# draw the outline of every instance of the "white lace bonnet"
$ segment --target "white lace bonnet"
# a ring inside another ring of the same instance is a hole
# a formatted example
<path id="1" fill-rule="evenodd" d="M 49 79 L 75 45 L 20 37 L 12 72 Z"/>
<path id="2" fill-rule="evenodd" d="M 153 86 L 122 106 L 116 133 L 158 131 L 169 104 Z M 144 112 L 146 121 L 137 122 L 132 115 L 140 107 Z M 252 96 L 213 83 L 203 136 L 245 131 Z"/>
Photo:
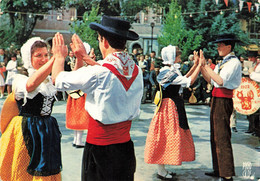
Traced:
<path id="1" fill-rule="evenodd" d="M 161 54 L 163 61 L 162 63 L 167 65 L 167 64 L 169 65 L 173 65 L 175 61 L 176 57 L 176 46 L 168 45 L 169 46 L 165 47 L 161 50 Z"/>
<path id="2" fill-rule="evenodd" d="M 23 66 L 29 71 L 31 69 L 35 70 L 34 69 L 32 66 L 31 61 L 31 48 L 33 44 L 37 41 L 40 41 L 45 42 L 44 40 L 39 37 L 32 37 L 34 38 L 30 38 L 26 43 L 25 42 L 21 48 L 21 50 L 22 60 L 24 64 Z"/>

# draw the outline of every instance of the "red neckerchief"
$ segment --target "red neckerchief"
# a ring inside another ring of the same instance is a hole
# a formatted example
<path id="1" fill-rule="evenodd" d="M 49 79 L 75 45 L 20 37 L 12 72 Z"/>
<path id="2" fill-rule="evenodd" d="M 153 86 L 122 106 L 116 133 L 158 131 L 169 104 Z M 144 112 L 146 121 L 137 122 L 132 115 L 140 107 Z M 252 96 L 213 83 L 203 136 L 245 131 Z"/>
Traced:
<path id="1" fill-rule="evenodd" d="M 118 70 L 111 64 L 106 63 L 101 66 L 103 66 L 107 68 L 114 74 L 115 74 L 120 81 L 123 85 L 127 92 L 128 90 L 131 86 L 136 77 L 137 77 L 138 73 L 138 68 L 135 64 L 134 70 L 132 74 L 132 76 L 128 81 L 127 79 L 124 75 L 120 74 Z"/>
<path id="2" fill-rule="evenodd" d="M 108 55 L 105 59 L 106 63 L 105 61 L 103 65 L 101 65 L 109 69 L 113 74 L 117 76 L 117 77 L 123 85 L 127 92 L 131 86 L 138 74 L 138 68 L 137 66 L 130 56 L 125 52 L 115 52 L 113 53 Z"/>

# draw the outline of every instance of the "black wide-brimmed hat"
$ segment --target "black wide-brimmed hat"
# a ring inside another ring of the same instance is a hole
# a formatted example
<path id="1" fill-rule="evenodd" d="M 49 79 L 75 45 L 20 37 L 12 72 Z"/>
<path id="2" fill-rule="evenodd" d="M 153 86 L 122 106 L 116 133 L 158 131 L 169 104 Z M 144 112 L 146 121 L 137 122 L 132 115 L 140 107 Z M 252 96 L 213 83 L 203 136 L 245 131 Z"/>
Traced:
<path id="1" fill-rule="evenodd" d="M 248 51 L 248 57 L 257 57 L 258 55 L 258 51 Z"/>
<path id="2" fill-rule="evenodd" d="M 212 43 L 217 43 L 229 41 L 236 42 L 240 42 L 240 40 L 236 39 L 235 35 L 233 34 L 220 34 L 222 35 L 218 35 L 215 41 L 212 41 Z"/>
<path id="3" fill-rule="evenodd" d="M 112 17 L 104 15 L 102 18 L 101 23 L 102 24 L 100 24 L 93 22 L 89 24 L 90 28 L 96 31 L 103 31 L 114 36 L 128 40 L 137 40 L 139 39 L 139 35 L 133 31 L 129 30 L 131 26 L 129 21 L 124 20 L 114 17 Z"/>

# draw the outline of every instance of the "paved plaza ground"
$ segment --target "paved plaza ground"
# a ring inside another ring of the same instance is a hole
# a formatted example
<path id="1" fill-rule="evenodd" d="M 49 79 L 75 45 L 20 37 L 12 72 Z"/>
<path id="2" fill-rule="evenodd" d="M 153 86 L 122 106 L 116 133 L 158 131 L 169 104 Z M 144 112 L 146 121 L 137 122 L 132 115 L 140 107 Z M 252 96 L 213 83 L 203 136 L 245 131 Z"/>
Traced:
<path id="1" fill-rule="evenodd" d="M 210 181 L 215 181 L 219 179 L 213 178 L 204 175 L 204 171 L 211 171 L 212 165 L 211 159 L 210 144 L 209 117 L 210 109 L 208 105 L 185 105 L 190 128 L 194 139 L 196 155 L 196 160 L 192 162 L 187 162 L 180 166 L 174 166 L 168 165 L 166 169 L 177 173 L 176 180 L 183 181 L 191 181 L 195 180 Z M 246 132 L 248 126 L 248 122 L 246 116 L 238 114 L 237 126 L 238 132 L 232 134 L 232 142 L 235 164 L 236 176 L 233 180 L 258 180 L 260 177 L 260 151 L 254 148 L 259 145 L 258 138 L 249 134 L 244 133 Z M 65 124 L 66 101 L 59 101 L 55 103 L 52 115 L 57 118 L 62 134 L 62 141 L 61 145 L 62 149 L 62 160 L 63 164 L 62 179 L 64 181 L 81 181 L 81 162 L 83 151 L 83 149 L 77 149 L 72 146 L 74 131 L 66 129 Z M 135 176 L 135 181 L 157 181 L 156 174 L 156 165 L 152 165 L 144 163 L 144 150 L 147 132 L 148 132 L 150 122 L 153 116 L 155 107 L 152 103 L 141 104 L 141 113 L 138 119 L 133 121 L 131 132 L 131 136 L 135 146 L 135 149 L 137 164 Z M 4 99 L 0 99 L 0 108 L 1 109 Z M 84 133 L 84 140 L 86 137 L 86 130 Z"/>

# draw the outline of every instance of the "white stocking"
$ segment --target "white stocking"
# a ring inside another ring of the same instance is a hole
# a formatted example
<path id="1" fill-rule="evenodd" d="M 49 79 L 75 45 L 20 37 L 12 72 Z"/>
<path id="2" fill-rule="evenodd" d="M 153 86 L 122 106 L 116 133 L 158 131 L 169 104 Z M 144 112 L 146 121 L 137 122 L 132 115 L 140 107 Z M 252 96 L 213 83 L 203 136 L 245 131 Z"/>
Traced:
<path id="1" fill-rule="evenodd" d="M 77 136 L 76 137 L 76 145 L 84 145 L 82 141 L 82 139 L 83 131 L 76 131 Z"/>
<path id="2" fill-rule="evenodd" d="M 173 177 L 169 174 L 166 173 L 169 172 L 165 169 L 165 165 L 163 164 L 159 164 L 158 166 L 157 164 L 158 174 L 164 177 L 166 176 L 166 178 L 171 178 Z"/>

